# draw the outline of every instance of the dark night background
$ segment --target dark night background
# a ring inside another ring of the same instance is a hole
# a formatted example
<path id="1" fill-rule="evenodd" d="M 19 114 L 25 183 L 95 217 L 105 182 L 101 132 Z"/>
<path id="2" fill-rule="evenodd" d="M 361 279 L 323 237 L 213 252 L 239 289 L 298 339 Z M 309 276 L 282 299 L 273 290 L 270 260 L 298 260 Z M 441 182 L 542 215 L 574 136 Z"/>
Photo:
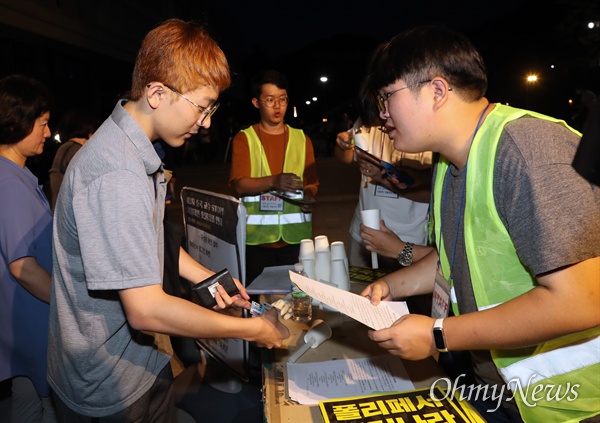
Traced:
<path id="1" fill-rule="evenodd" d="M 265 68 L 276 68 L 288 76 L 290 100 L 287 119 L 293 125 L 301 126 L 321 147 L 316 148 L 317 154 L 328 155 L 336 132 L 345 128 L 344 112 L 353 120 L 356 116 L 354 105 L 356 93 L 370 55 L 377 45 L 410 26 L 431 23 L 442 23 L 466 33 L 482 53 L 489 71 L 488 97 L 491 101 L 507 103 L 563 118 L 576 127 L 581 123 L 570 120 L 580 101 L 575 89 L 582 86 L 598 93 L 600 86 L 600 28 L 587 28 L 588 22 L 600 23 L 600 2 L 593 0 L 508 0 L 501 2 L 472 1 L 395 1 L 387 0 L 353 1 L 275 0 L 253 1 L 69 0 L 0 0 L 0 77 L 12 73 L 26 73 L 41 79 L 51 87 L 58 100 L 52 116 L 54 121 L 68 108 L 85 107 L 104 117 L 109 114 L 120 95 L 128 89 L 136 51 L 145 33 L 158 23 L 171 17 L 198 21 L 204 24 L 223 49 L 229 60 L 233 77 L 232 86 L 221 95 L 221 107 L 212 120 L 210 148 L 206 148 L 203 161 L 222 160 L 229 134 L 259 119 L 256 110 L 251 106 L 247 83 L 253 73 Z M 538 82 L 527 84 L 527 74 L 537 74 Z M 319 100 L 308 106 L 304 102 L 314 96 Z M 319 82 L 320 75 L 329 77 L 326 83 Z M 296 120 L 292 115 L 294 105 L 299 113 Z"/>

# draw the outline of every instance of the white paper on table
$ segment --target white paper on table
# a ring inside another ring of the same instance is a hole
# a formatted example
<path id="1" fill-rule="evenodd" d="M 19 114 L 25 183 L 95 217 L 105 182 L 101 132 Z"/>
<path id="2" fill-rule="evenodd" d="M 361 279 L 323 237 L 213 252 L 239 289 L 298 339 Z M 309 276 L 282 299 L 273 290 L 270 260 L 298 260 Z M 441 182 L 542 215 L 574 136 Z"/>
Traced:
<path id="1" fill-rule="evenodd" d="M 409 311 L 405 301 L 383 301 L 377 306 L 372 305 L 367 298 L 311 279 L 290 271 L 290 278 L 299 288 L 310 296 L 335 309 L 340 312 L 349 316 L 373 329 L 378 330 L 388 328 L 397 320 L 404 315 L 409 314 Z"/>
<path id="2" fill-rule="evenodd" d="M 302 363 L 287 363 L 288 391 L 288 396 L 301 404 L 317 404 L 322 400 L 366 395 L 377 393 L 406 391 L 415 389 L 400 359 L 389 354 L 380 356 L 360 359 L 333 360 L 324 362 Z"/>

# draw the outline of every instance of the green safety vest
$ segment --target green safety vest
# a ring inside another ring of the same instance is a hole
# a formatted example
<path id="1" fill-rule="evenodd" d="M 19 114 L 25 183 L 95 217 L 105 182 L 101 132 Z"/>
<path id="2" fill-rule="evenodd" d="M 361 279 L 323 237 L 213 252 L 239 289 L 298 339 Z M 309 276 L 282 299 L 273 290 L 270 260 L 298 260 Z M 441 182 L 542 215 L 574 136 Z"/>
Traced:
<path id="1" fill-rule="evenodd" d="M 284 201 L 284 208 L 282 212 L 270 212 L 260 211 L 260 202 L 261 194 L 254 196 L 244 196 L 242 201 L 246 208 L 247 217 L 246 222 L 246 245 L 259 245 L 277 242 L 282 239 L 289 244 L 299 244 L 302 239 L 312 238 L 312 213 L 303 213 L 299 206 Z M 306 145 L 306 139 L 303 131 L 286 125 L 289 134 L 287 148 L 285 153 L 283 173 L 294 173 L 302 178 L 305 167 Z M 249 127 L 241 131 L 247 136 L 251 166 L 251 177 L 255 178 L 268 176 L 272 175 L 261 141 L 253 128 Z"/>
<path id="2" fill-rule="evenodd" d="M 530 274 L 520 261 L 509 234 L 498 215 L 493 196 L 493 179 L 496 153 L 501 134 L 506 123 L 526 115 L 563 124 L 572 131 L 580 135 L 563 121 L 533 112 L 497 104 L 477 133 L 469 153 L 464 216 L 464 240 L 473 289 L 478 310 L 484 310 L 503 303 L 527 292 L 538 285 L 534 276 Z M 508 350 L 492 350 L 491 355 L 500 374 L 512 390 L 521 415 L 525 422 L 576 422 L 600 413 L 600 326 L 584 331 L 568 335 L 527 348 Z M 437 166 L 434 190 L 434 201 L 433 220 L 430 225 L 430 234 L 435 236 L 438 251 L 443 275 L 449 281 L 450 265 L 440 232 L 441 213 L 442 195 L 445 176 L 450 163 L 443 156 Z M 454 287 L 451 287 L 451 301 L 455 315 L 459 314 Z"/>

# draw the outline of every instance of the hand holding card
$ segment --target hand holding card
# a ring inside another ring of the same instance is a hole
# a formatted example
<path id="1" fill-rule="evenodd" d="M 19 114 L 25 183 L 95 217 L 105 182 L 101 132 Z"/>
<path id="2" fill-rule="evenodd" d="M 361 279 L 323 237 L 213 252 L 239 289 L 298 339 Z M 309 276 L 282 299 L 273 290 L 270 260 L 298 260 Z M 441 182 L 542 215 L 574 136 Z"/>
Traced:
<path id="1" fill-rule="evenodd" d="M 233 296 L 239 293 L 239 290 L 227 269 L 225 269 L 198 283 L 191 286 L 193 301 L 202 306 L 208 308 L 212 308 L 217 305 L 215 297 L 217 292 L 217 287 L 221 284 L 229 296 Z"/>

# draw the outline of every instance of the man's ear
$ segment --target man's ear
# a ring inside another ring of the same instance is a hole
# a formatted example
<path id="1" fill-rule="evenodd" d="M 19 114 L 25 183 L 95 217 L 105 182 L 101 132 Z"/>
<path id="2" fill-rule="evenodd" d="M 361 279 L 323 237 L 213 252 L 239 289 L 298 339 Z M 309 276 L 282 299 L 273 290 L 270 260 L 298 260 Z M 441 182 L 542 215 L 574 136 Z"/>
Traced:
<path id="1" fill-rule="evenodd" d="M 163 85 L 157 82 L 154 82 L 147 85 L 146 96 L 147 101 L 149 106 L 153 109 L 155 109 L 159 106 L 161 99 L 164 94 L 164 89 Z"/>
<path id="2" fill-rule="evenodd" d="M 259 107 L 259 100 L 256 98 L 252 98 L 252 103 L 254 107 L 258 109 Z"/>
<path id="3" fill-rule="evenodd" d="M 433 87 L 434 91 L 433 90 L 434 96 L 434 107 L 439 108 L 443 106 L 448 100 L 449 92 L 453 91 L 445 79 L 440 77 L 436 77 L 430 82 Z"/>

